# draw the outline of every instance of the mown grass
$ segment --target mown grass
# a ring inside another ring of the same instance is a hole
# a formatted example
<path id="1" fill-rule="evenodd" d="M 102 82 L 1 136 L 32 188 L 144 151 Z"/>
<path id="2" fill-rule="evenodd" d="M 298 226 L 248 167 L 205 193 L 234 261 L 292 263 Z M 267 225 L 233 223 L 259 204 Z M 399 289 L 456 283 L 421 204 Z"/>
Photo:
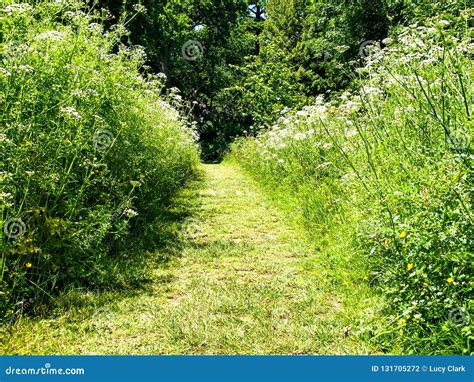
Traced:
<path id="1" fill-rule="evenodd" d="M 309 243 L 300 229 L 288 223 L 288 216 L 282 214 L 236 166 L 228 163 L 219 165 L 205 165 L 205 183 L 196 183 L 180 196 L 173 214 L 181 219 L 179 226 L 174 223 L 174 232 L 179 234 L 180 240 L 170 240 L 165 248 L 150 255 L 148 265 L 152 279 L 141 287 L 124 291 L 93 292 L 77 290 L 58 298 L 50 314 L 34 318 L 24 317 L 9 328 L 2 347 L 7 354 L 364 354 L 381 352 L 370 341 L 371 327 L 381 320 L 378 310 L 379 299 L 368 286 L 358 265 L 344 257 L 346 244 L 336 238 L 317 247 Z"/>

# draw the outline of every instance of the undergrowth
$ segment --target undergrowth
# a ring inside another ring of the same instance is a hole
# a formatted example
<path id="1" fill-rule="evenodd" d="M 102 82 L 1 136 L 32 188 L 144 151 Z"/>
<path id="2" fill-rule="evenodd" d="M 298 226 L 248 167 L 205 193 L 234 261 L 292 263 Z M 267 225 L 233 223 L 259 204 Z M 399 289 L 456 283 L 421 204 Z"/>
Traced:
<path id="1" fill-rule="evenodd" d="M 297 112 L 285 112 L 274 127 L 262 130 L 255 138 L 249 137 L 234 144 L 231 156 L 269 190 L 284 199 L 286 208 L 294 212 L 316 240 L 340 238 L 341 232 L 347 232 L 343 239 L 352 244 L 346 250 L 347 259 L 363 257 L 366 271 L 365 281 L 385 296 L 387 322 L 375 331 L 371 339 L 388 352 L 408 354 L 467 354 L 471 352 L 472 273 L 472 190 L 473 179 L 472 164 L 473 101 L 472 97 L 473 47 L 471 40 L 473 29 L 468 23 L 473 11 L 468 9 L 449 19 L 434 18 L 392 31 L 392 37 L 373 45 L 363 67 L 358 70 L 357 88 L 331 100 L 319 97 L 316 103 Z"/>
<path id="2" fill-rule="evenodd" d="M 83 2 L 73 1 L 26 3 L 16 4 L 8 0 L 3 2 L 0 10 L 1 42 L 0 65 L 1 139 L 1 207 L 2 229 L 0 275 L 0 318 L 11 318 L 71 285 L 95 287 L 99 284 L 109 284 L 123 277 L 124 266 L 132 261 L 118 257 L 119 250 L 134 236 L 143 236 L 166 211 L 173 196 L 195 174 L 199 156 L 193 131 L 162 95 L 163 76 L 147 74 L 143 67 L 145 56 L 141 47 L 126 47 L 120 43 L 127 34 L 126 25 L 134 16 L 124 17 L 109 30 L 103 27 L 110 15 L 104 10 L 93 10 Z"/>

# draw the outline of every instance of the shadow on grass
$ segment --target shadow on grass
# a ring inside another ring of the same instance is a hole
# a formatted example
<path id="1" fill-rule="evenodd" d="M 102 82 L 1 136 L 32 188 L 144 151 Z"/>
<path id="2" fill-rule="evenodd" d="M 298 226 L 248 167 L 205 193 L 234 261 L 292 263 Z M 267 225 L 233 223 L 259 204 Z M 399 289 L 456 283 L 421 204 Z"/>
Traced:
<path id="1" fill-rule="evenodd" d="M 196 195 L 203 186 L 204 175 L 201 173 L 194 179 L 168 203 L 169 207 L 151 221 L 143 221 L 132 228 L 130 234 L 123 240 L 113 243 L 108 254 L 95 259 L 93 267 L 88 269 L 84 277 L 71 284 L 59 285 L 50 293 L 21 304 L 13 316 L 7 319 L 8 326 L 12 326 L 21 316 L 28 316 L 38 318 L 51 318 L 61 315 L 70 310 L 83 310 L 86 317 L 89 310 L 95 310 L 99 307 L 114 304 L 114 299 L 124 298 L 152 292 L 153 288 L 160 284 L 166 284 L 173 281 L 173 276 L 157 276 L 154 270 L 158 267 L 167 267 L 169 261 L 180 256 L 186 243 L 186 238 L 182 233 L 183 223 L 188 219 L 193 217 L 199 201 Z"/>

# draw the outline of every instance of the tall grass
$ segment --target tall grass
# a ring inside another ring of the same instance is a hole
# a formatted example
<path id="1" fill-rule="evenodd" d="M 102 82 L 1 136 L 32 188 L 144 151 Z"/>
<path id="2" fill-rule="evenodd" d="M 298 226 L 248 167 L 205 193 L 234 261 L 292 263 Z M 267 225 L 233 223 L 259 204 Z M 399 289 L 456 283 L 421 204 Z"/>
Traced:
<path id="1" fill-rule="evenodd" d="M 234 145 L 232 156 L 274 193 L 286 201 L 287 207 L 294 211 L 319 241 L 326 237 L 339 237 L 341 232 L 348 232 L 344 239 L 352 243 L 346 254 L 348 259 L 361 255 L 365 258 L 367 276 L 358 282 L 368 282 L 386 296 L 386 322 L 380 327 L 372 329 L 372 339 L 389 352 L 409 354 L 465 354 L 471 352 L 472 285 L 470 278 L 473 257 L 472 166 L 473 99 L 472 28 L 467 27 L 471 11 L 465 11 L 464 28 L 452 28 L 448 20 L 430 19 L 424 23 L 399 29 L 393 37 L 384 41 L 385 49 L 373 49 L 364 67 L 359 70 L 359 86 L 357 91 L 347 92 L 328 103 L 321 96 L 315 104 L 291 115 L 282 115 L 278 124 L 252 138 L 242 140 Z"/>
<path id="2" fill-rule="evenodd" d="M 0 12 L 1 35 L 0 72 L 1 132 L 1 214 L 3 232 L 0 269 L 0 317 L 11 317 L 24 307 L 26 301 L 53 294 L 68 284 L 94 285 L 94 276 L 105 272 L 101 264 L 114 262 L 114 249 L 117 243 L 129 239 L 131 230 L 139 233 L 146 222 L 153 222 L 167 207 L 172 197 L 195 172 L 199 157 L 193 132 L 161 95 L 163 85 L 161 76 L 143 75 L 144 51 L 139 47 L 127 47 L 119 43 L 127 33 L 125 18 L 108 31 L 102 25 L 110 18 L 106 11 L 87 8 L 82 1 L 40 1 L 35 5 L 2 1 Z"/>

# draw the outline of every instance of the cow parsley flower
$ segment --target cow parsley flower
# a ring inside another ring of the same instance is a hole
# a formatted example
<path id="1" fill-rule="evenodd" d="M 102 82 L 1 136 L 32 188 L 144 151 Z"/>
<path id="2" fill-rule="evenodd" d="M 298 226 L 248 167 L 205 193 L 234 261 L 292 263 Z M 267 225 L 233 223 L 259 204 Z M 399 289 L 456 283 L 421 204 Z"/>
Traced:
<path id="1" fill-rule="evenodd" d="M 135 217 L 139 214 L 137 212 L 132 209 L 128 208 L 124 210 L 124 214 L 129 218 Z"/>
<path id="2" fill-rule="evenodd" d="M 9 5 L 4 8 L 4 12 L 9 16 L 13 14 L 21 14 L 25 13 L 31 9 L 31 7 L 29 4 L 25 3 L 20 3 L 18 4 L 13 4 Z"/>
<path id="3" fill-rule="evenodd" d="M 61 114 L 63 114 L 63 116 L 70 118 L 74 120 L 78 120 L 81 119 L 79 112 L 78 112 L 72 107 L 61 107 L 60 110 Z"/>
<path id="4" fill-rule="evenodd" d="M 350 49 L 351 48 L 347 45 L 339 45 L 341 46 L 336 46 L 334 49 L 338 52 L 342 54 L 343 53 Z"/>

